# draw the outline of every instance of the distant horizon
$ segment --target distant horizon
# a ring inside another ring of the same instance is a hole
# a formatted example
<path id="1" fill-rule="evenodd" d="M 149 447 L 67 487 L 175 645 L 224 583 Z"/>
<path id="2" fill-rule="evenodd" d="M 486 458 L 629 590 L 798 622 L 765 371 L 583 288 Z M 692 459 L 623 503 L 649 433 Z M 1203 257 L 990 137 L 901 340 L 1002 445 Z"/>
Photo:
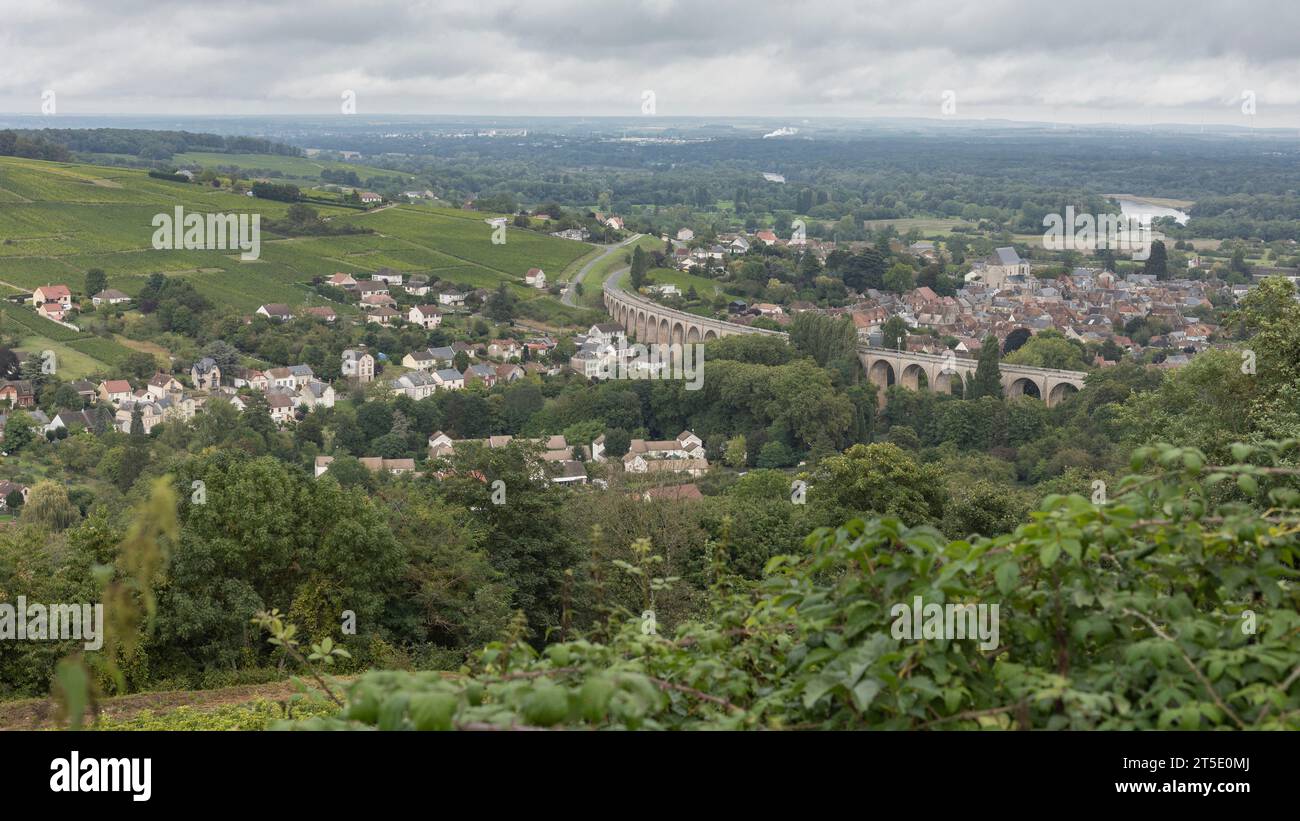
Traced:
<path id="1" fill-rule="evenodd" d="M 0 127 L 37 127 L 60 128 L 59 121 L 103 119 L 108 120 L 205 120 L 220 121 L 263 120 L 318 123 L 328 121 L 354 126 L 406 120 L 479 121 L 514 122 L 532 121 L 577 122 L 589 121 L 619 123 L 628 128 L 638 126 L 651 130 L 671 127 L 672 123 L 717 124 L 740 122 L 797 128 L 806 124 L 915 124 L 937 127 L 1006 127 L 1083 130 L 1106 130 L 1144 132 L 1152 130 L 1187 131 L 1210 129 L 1220 132 L 1265 133 L 1300 132 L 1300 125 L 1262 126 L 1228 122 L 1157 121 L 1146 123 L 1104 120 L 1092 121 L 1066 121 L 1022 119 L 1007 117 L 953 117 L 914 115 L 833 115 L 793 116 L 753 114 L 718 114 L 642 115 L 630 114 L 430 113 L 380 112 L 345 115 L 323 112 L 267 113 L 74 112 L 49 115 L 17 111 L 0 111 Z M 11 120 L 31 121 L 32 125 L 8 126 L 3 124 Z M 799 134 L 782 135 L 781 139 L 799 139 Z"/>

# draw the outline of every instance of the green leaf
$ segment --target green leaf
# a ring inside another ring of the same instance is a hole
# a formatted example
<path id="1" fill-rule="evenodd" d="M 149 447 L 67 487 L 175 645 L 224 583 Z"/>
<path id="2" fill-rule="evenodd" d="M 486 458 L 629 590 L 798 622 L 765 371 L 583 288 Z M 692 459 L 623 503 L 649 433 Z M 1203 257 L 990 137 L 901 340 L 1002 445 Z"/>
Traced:
<path id="1" fill-rule="evenodd" d="M 1014 560 L 1008 560 L 999 565 L 995 571 L 995 578 L 999 591 L 1004 595 L 1008 595 L 1016 589 L 1019 581 L 1019 572 L 1018 563 Z"/>
<path id="2" fill-rule="evenodd" d="M 1081 559 L 1082 553 L 1082 546 L 1079 540 L 1075 539 L 1064 539 L 1061 543 L 1061 548 L 1077 562 Z"/>
<path id="3" fill-rule="evenodd" d="M 1039 556 L 1041 564 L 1045 567 L 1050 567 L 1055 563 L 1061 552 L 1061 545 L 1054 541 L 1049 541 L 1041 547 Z"/>
<path id="4" fill-rule="evenodd" d="M 869 677 L 861 681 L 852 689 L 851 696 L 856 709 L 860 712 L 865 712 L 882 688 L 881 683 Z"/>
<path id="5" fill-rule="evenodd" d="M 444 731 L 452 729 L 452 719 L 459 702 L 458 697 L 450 693 L 437 692 L 435 693 L 420 693 L 412 696 L 410 702 L 410 715 L 416 730 L 427 731 Z"/>

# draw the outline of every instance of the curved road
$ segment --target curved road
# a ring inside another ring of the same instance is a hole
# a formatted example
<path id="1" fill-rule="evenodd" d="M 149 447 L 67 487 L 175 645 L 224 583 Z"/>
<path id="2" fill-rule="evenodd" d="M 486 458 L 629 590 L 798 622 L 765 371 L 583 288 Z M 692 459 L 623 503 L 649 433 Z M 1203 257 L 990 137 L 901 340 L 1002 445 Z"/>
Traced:
<path id="1" fill-rule="evenodd" d="M 629 238 L 619 243 L 604 246 L 604 252 L 588 262 L 578 271 L 567 285 L 562 296 L 562 302 L 566 305 L 576 307 L 577 292 L 574 286 L 582 281 L 595 264 L 605 259 L 611 254 L 616 252 L 639 239 L 643 234 L 635 234 Z"/>

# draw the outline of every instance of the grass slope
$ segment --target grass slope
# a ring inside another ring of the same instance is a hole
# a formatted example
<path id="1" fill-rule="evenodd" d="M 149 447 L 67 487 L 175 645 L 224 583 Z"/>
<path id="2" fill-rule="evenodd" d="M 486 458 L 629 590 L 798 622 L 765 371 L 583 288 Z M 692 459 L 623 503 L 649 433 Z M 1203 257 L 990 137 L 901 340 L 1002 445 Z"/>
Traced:
<path id="1" fill-rule="evenodd" d="M 357 236 L 278 238 L 263 232 L 261 258 L 242 262 L 236 253 L 221 251 L 159 251 L 151 248 L 153 216 L 180 206 L 195 212 L 257 212 L 268 218 L 282 217 L 289 205 L 196 185 L 157 180 L 138 170 L 0 157 L 0 288 L 31 289 L 43 284 L 65 283 L 78 293 L 86 270 L 97 266 L 107 272 L 109 285 L 130 294 L 138 292 L 151 272 L 191 278 L 199 291 L 217 304 L 249 313 L 264 302 L 305 303 L 312 294 L 305 284 L 313 277 L 341 271 L 365 275 L 385 266 L 470 287 L 493 288 L 506 281 L 521 299 L 556 301 L 522 285 L 522 277 L 530 267 L 544 268 L 553 278 L 591 250 L 591 245 L 510 228 L 505 244 L 495 245 L 484 214 L 449 209 L 402 205 L 369 212 L 314 204 L 323 217 L 373 228 L 376 233 Z M 269 155 L 196 155 L 195 159 L 223 159 L 237 164 L 305 173 L 338 164 Z"/>

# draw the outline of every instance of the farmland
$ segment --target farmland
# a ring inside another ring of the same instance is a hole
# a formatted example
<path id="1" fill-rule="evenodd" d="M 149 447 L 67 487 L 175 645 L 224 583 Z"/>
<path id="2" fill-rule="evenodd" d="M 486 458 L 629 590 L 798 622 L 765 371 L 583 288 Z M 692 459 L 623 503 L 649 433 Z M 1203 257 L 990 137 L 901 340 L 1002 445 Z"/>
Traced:
<path id="1" fill-rule="evenodd" d="M 220 189 L 154 179 L 137 170 L 2 157 L 0 165 L 0 281 L 18 290 L 61 281 L 78 291 L 87 268 L 101 268 L 107 273 L 109 286 L 135 295 L 153 271 L 190 279 L 201 294 L 225 308 L 250 312 L 264 302 L 304 303 L 311 297 L 310 278 L 343 271 L 364 275 L 388 267 L 467 287 L 492 288 L 506 281 L 521 299 L 551 299 L 521 284 L 523 275 L 531 267 L 541 267 L 554 278 L 591 249 L 587 244 L 511 228 L 505 244 L 495 245 L 484 214 L 406 204 L 370 212 L 315 204 L 323 219 L 371 228 L 375 234 L 292 238 L 263 235 L 260 259 L 243 262 L 235 251 L 155 251 L 151 246 L 153 216 L 180 206 L 195 212 L 260 213 L 266 220 L 283 218 L 289 204 L 251 198 Z M 269 165 L 293 164 L 276 170 L 303 172 L 333 165 L 299 158 L 255 155 L 204 155 L 193 159 Z"/>
<path id="2" fill-rule="evenodd" d="M 25 307 L 4 300 L 0 305 L 0 332 L 17 334 L 21 340 L 20 350 L 26 353 L 54 352 L 58 373 L 65 378 L 73 379 L 107 371 L 130 354 L 130 350 L 113 340 L 94 336 L 86 332 L 79 332 L 40 317 Z"/>
<path id="3" fill-rule="evenodd" d="M 353 171 L 363 180 L 374 177 L 402 179 L 403 175 L 395 171 L 340 162 L 282 155 L 210 153 L 206 152 L 187 152 L 174 155 L 171 161 L 180 166 L 198 166 L 217 169 L 232 167 L 248 172 L 277 172 L 287 178 L 319 181 L 322 170 Z"/>

